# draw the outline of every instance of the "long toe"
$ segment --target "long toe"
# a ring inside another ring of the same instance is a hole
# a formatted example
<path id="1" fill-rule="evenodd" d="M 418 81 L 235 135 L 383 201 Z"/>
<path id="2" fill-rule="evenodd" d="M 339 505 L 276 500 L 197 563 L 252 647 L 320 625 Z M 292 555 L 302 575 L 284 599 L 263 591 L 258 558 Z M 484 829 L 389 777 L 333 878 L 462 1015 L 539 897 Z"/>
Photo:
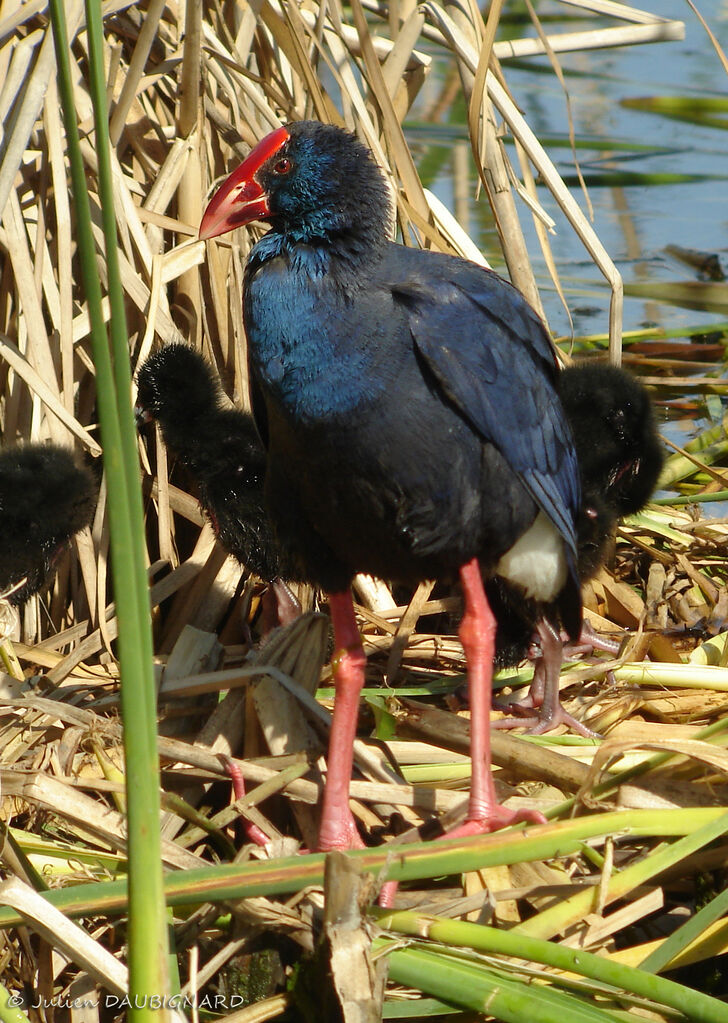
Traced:
<path id="1" fill-rule="evenodd" d="M 541 721 L 540 717 L 533 713 L 524 713 L 524 716 L 519 716 L 507 717 L 491 721 L 491 728 L 502 730 L 508 730 L 518 728 L 525 728 L 527 733 L 530 733 L 532 729 L 540 725 Z M 517 709 L 517 705 L 508 705 L 508 709 Z"/>
<path id="2" fill-rule="evenodd" d="M 461 825 L 443 835 L 442 838 L 458 838 L 491 833 L 507 827 L 521 823 L 542 824 L 547 823 L 546 818 L 540 811 L 522 808 L 517 810 L 512 810 L 500 804 L 494 804 L 487 816 L 477 819 L 468 819 Z"/>
<path id="3" fill-rule="evenodd" d="M 529 734 L 538 735 L 551 731 L 561 725 L 565 725 L 569 730 L 586 738 L 600 738 L 599 734 L 589 728 L 566 711 L 561 703 L 557 702 L 555 707 L 547 712 L 542 709 L 535 724 L 528 729 Z"/>

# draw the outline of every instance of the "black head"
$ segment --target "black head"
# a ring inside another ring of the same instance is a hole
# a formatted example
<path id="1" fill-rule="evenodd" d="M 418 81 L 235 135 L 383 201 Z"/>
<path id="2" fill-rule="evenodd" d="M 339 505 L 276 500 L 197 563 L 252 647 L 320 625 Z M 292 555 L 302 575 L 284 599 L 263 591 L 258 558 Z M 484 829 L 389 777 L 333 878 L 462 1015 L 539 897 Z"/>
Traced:
<path id="1" fill-rule="evenodd" d="M 220 399 L 219 385 L 212 369 L 202 355 L 185 344 L 170 344 L 160 349 L 146 360 L 137 375 L 137 389 L 136 415 L 138 424 L 157 419 L 164 430 L 169 425 L 179 424 L 181 428 L 200 417 L 207 416 L 218 408 Z"/>
<path id="2" fill-rule="evenodd" d="M 186 463 L 201 485 L 220 487 L 219 492 L 229 493 L 229 500 L 234 500 L 237 493 L 243 502 L 246 491 L 257 493 L 261 502 L 267 457 L 251 415 L 237 409 L 217 410 L 211 418 L 200 424 L 196 449 Z"/>
<path id="3" fill-rule="evenodd" d="M 290 235 L 297 241 L 314 242 L 318 239 L 332 240 L 352 233 L 372 245 L 381 245 L 387 236 L 387 227 L 391 217 L 391 200 L 387 184 L 371 153 L 354 135 L 339 127 L 314 121 L 302 121 L 289 124 L 268 135 L 216 192 L 205 211 L 200 229 L 200 238 L 211 238 L 257 219 L 268 220 L 277 231 Z"/>
<path id="4" fill-rule="evenodd" d="M 96 483 L 90 470 L 79 465 L 70 451 L 53 445 L 30 445 L 5 450 L 0 455 L 0 593 L 4 593 L 25 578 L 22 587 L 14 591 L 8 598 L 13 605 L 22 603 L 42 586 L 53 569 L 59 556 L 73 536 L 91 521 L 96 501 Z"/>
<path id="5" fill-rule="evenodd" d="M 618 516 L 633 513 L 645 504 L 655 488 L 664 460 L 662 449 L 657 432 L 653 409 L 646 389 L 626 371 L 603 364 L 582 364 L 564 370 L 559 377 L 560 394 L 573 434 L 585 493 L 600 493 Z"/>

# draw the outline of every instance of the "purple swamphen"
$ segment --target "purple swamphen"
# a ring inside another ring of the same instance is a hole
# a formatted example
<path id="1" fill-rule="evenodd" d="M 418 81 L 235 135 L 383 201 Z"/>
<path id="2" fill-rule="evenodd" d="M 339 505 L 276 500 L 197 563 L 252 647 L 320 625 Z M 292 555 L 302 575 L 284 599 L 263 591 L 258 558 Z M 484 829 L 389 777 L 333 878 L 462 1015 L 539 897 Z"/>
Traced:
<path id="1" fill-rule="evenodd" d="M 321 850 L 362 845 L 347 802 L 359 700 L 366 662 L 353 610 L 349 583 L 358 571 L 407 582 L 459 576 L 466 604 L 459 632 L 467 658 L 472 719 L 472 784 L 466 822 L 452 834 L 478 834 L 521 820 L 544 820 L 536 811 L 511 811 L 497 804 L 490 769 L 489 720 L 495 623 L 483 586 L 483 575 L 500 574 L 537 602 L 554 604 L 570 637 L 578 637 L 582 621 L 574 525 L 580 504 L 578 467 L 571 433 L 556 392 L 557 363 L 543 322 L 515 289 L 496 274 L 460 258 L 398 245 L 386 236 L 393 214 L 389 189 L 369 150 L 350 133 L 331 125 L 307 121 L 282 126 L 263 139 L 214 195 L 203 216 L 199 237 L 209 239 L 255 220 L 268 220 L 271 230 L 253 247 L 246 264 L 243 297 L 256 422 L 268 456 L 265 484 L 266 504 L 281 544 L 301 567 L 302 576 L 327 591 L 334 630 L 336 695 L 319 840 Z"/>
<path id="2" fill-rule="evenodd" d="M 294 576 L 295 568 L 273 536 L 264 501 L 263 487 L 267 456 L 250 415 L 236 408 L 222 408 L 221 388 L 213 368 L 202 355 L 183 344 L 169 344 L 150 356 L 138 372 L 138 418 L 158 420 L 167 447 L 197 481 L 201 503 L 211 520 L 222 545 L 244 565 L 270 583 L 276 602 L 271 619 L 285 622 L 301 610 L 283 580 Z M 585 581 L 597 571 L 605 556 L 618 518 L 642 508 L 657 481 L 663 458 L 648 392 L 627 372 L 593 361 L 571 367 L 558 374 L 558 389 L 574 436 L 582 487 L 582 503 L 576 523 L 579 577 Z M 563 646 L 557 616 L 539 618 L 541 606 L 527 600 L 497 576 L 486 581 L 486 594 L 497 621 L 495 664 L 505 668 L 525 660 L 535 634 L 541 648 L 531 689 L 524 702 L 506 704 L 525 716 L 494 721 L 493 727 L 527 727 L 537 735 L 563 723 L 584 735 L 595 734 L 563 710 L 558 688 Z M 610 649 L 598 636 L 581 635 L 582 642 Z"/>
<path id="3" fill-rule="evenodd" d="M 91 522 L 96 500 L 96 483 L 90 470 L 78 464 L 71 451 L 56 445 L 31 444 L 7 448 L 0 453 L 0 595 L 17 607 L 39 591 L 55 570 L 59 557 L 73 536 Z"/>

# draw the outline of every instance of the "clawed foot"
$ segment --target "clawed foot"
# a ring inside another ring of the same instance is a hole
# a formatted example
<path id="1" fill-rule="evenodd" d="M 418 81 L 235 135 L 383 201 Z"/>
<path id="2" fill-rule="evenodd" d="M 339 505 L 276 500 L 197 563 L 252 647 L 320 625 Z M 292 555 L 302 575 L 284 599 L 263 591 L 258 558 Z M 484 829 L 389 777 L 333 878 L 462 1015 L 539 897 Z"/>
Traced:
<path id="1" fill-rule="evenodd" d="M 560 702 L 550 713 L 541 713 L 537 719 L 535 725 L 528 729 L 529 734 L 538 735 L 551 731 L 560 725 L 564 725 L 572 731 L 586 738 L 596 739 L 600 738 L 599 734 L 591 729 L 566 711 Z"/>
<path id="2" fill-rule="evenodd" d="M 468 819 L 462 824 L 441 836 L 442 839 L 459 838 L 492 833 L 506 827 L 521 823 L 540 824 L 548 823 L 545 817 L 540 811 L 522 808 L 517 810 L 512 810 L 500 804 L 495 804 L 490 810 L 487 816 Z"/>
<path id="3" fill-rule="evenodd" d="M 334 850 L 347 851 L 353 849 L 362 849 L 366 848 L 357 828 L 352 814 L 348 812 L 343 816 L 334 821 L 322 822 L 318 845 L 318 852 L 328 852 Z"/>
<path id="4" fill-rule="evenodd" d="M 526 734 L 537 735 L 545 734 L 563 724 L 571 731 L 586 738 L 600 738 L 599 734 L 589 728 L 570 714 L 559 704 L 555 710 L 548 714 L 544 713 L 527 715 L 520 717 L 510 717 L 496 720 L 491 722 L 491 727 L 498 729 L 511 729 L 519 727 L 525 728 Z M 520 708 L 523 704 L 514 704 L 510 706 Z"/>
<path id="5" fill-rule="evenodd" d="M 337 829 L 328 829 L 328 835 L 322 831 L 319 837 L 319 851 L 326 852 L 336 849 L 346 851 L 353 849 L 363 849 L 367 847 L 361 838 L 353 817 L 349 812 L 347 820 L 339 821 Z M 377 900 L 379 907 L 387 909 L 392 908 L 398 888 L 398 881 L 388 881 L 381 886 Z"/>
<path id="6" fill-rule="evenodd" d="M 523 699 L 511 701 L 507 700 L 498 700 L 494 701 L 494 709 L 501 710 L 507 710 L 519 714 L 523 711 L 525 716 L 529 716 L 528 712 L 538 709 L 542 704 L 543 700 L 536 700 L 530 691 Z M 504 727 L 499 721 L 492 722 L 492 726 L 497 727 Z"/>

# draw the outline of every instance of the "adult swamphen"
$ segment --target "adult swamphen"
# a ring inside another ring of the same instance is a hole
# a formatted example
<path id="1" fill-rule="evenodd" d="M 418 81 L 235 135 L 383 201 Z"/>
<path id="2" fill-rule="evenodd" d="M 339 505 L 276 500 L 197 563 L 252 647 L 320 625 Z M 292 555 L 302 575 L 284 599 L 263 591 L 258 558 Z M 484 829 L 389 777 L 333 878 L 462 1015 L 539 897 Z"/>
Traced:
<path id="1" fill-rule="evenodd" d="M 496 274 L 459 258 L 398 245 L 386 237 L 393 214 L 388 186 L 369 152 L 354 136 L 337 127 L 309 121 L 282 126 L 264 139 L 219 189 L 205 210 L 199 237 L 208 239 L 255 220 L 267 220 L 272 228 L 249 253 L 244 282 L 244 315 L 252 373 L 254 413 L 269 456 L 265 486 L 267 506 L 281 542 L 301 566 L 303 575 L 329 593 L 335 641 L 336 696 L 319 841 L 322 850 L 361 844 L 347 803 L 353 744 L 365 663 L 349 588 L 356 571 L 412 582 L 459 575 L 466 605 L 459 632 L 468 661 L 472 727 L 472 782 L 467 819 L 455 834 L 478 834 L 521 819 L 542 820 L 537 812 L 513 812 L 497 804 L 490 771 L 489 720 L 495 623 L 484 592 L 481 573 L 503 575 L 536 601 L 554 603 L 570 636 L 579 636 L 581 615 L 574 523 L 579 505 L 579 478 L 572 438 L 555 390 L 556 364 L 545 326 L 516 290 Z"/>
<path id="2" fill-rule="evenodd" d="M 267 457 L 251 416 L 236 408 L 223 408 L 221 388 L 212 368 L 203 356 L 184 344 L 170 344 L 161 348 L 147 359 L 137 374 L 137 418 L 139 422 L 158 420 L 166 447 L 189 472 L 198 486 L 200 503 L 209 517 L 220 544 L 242 564 L 270 585 L 275 602 L 272 619 L 284 623 L 299 615 L 301 607 L 284 580 L 300 581 L 295 569 L 273 537 L 265 507 L 263 489 Z"/>
<path id="3" fill-rule="evenodd" d="M 148 358 L 138 373 L 137 410 L 141 418 L 158 420 L 167 447 L 197 481 L 201 504 L 209 516 L 222 545 L 243 564 L 270 584 L 277 602 L 272 620 L 285 621 L 300 610 L 282 577 L 291 578 L 295 569 L 273 536 L 264 503 L 263 486 L 267 457 L 250 415 L 236 408 L 222 408 L 221 385 L 205 357 L 183 344 L 169 344 Z M 628 372 L 594 362 L 569 367 L 558 375 L 558 389 L 574 437 L 580 471 L 582 500 L 576 523 L 579 577 L 588 580 L 601 565 L 618 519 L 643 507 L 657 480 L 663 459 L 649 395 Z M 505 704 L 526 716 L 493 721 L 493 727 L 526 727 L 537 735 L 563 723 L 586 736 L 595 734 L 565 711 L 559 699 L 559 678 L 563 646 L 556 618 L 539 617 L 541 608 L 496 576 L 486 581 L 486 594 L 497 621 L 495 663 L 501 667 L 512 667 L 526 658 L 535 633 L 541 649 L 535 661 L 534 680 L 526 700 Z M 609 649 L 600 637 L 582 635 L 582 641 Z"/>
<path id="4" fill-rule="evenodd" d="M 73 536 L 90 522 L 96 502 L 96 485 L 91 471 L 78 464 L 71 451 L 56 445 L 35 444 L 8 448 L 0 452 L 0 596 L 15 606 L 19 606 L 42 587 L 54 570 L 60 555 Z"/>
<path id="5" fill-rule="evenodd" d="M 592 577 L 602 564 L 619 517 L 637 512 L 647 502 L 657 482 L 664 460 L 649 395 L 643 386 L 626 371 L 598 363 L 584 363 L 565 369 L 558 378 L 559 393 L 574 436 L 581 478 L 582 502 L 577 520 L 578 572 L 583 582 Z M 594 735 L 564 710 L 559 699 L 559 679 L 563 646 L 556 620 L 538 616 L 541 609 L 526 601 L 506 583 L 498 578 L 487 581 L 487 592 L 498 621 L 497 642 L 497 664 L 508 667 L 523 660 L 535 630 L 542 650 L 536 662 L 533 683 L 526 700 L 509 706 L 531 712 L 527 718 L 504 719 L 494 723 L 497 727 L 526 726 L 537 735 L 563 723 L 584 734 Z M 587 634 L 586 643 L 594 640 Z"/>

